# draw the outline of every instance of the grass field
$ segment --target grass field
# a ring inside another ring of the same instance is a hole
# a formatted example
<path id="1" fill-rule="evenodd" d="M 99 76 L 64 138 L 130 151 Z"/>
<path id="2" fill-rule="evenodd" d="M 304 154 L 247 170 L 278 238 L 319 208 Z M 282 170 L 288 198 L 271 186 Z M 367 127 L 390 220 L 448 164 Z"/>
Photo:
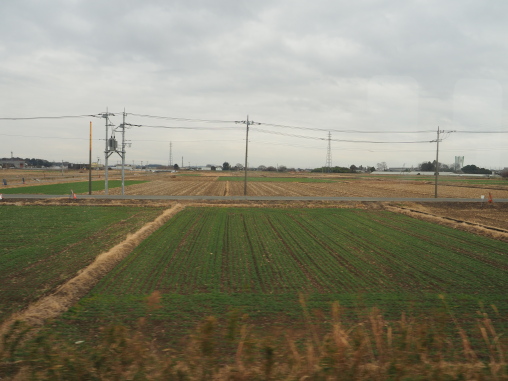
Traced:
<path id="1" fill-rule="evenodd" d="M 153 220 L 162 210 L 158 208 L 121 207 L 110 208 L 104 207 L 69 206 L 28 206 L 22 207 L 5 205 L 0 207 L 0 321 L 11 313 L 20 309 L 73 276 L 81 269 L 87 265 L 99 254 L 125 238 L 126 234 L 130 233 L 138 229 L 147 222 Z"/>
<path id="2" fill-rule="evenodd" d="M 70 183 L 49 184 L 45 185 L 28 186 L 13 188 L 0 189 L 0 192 L 6 194 L 35 194 L 58 195 L 69 195 L 71 190 L 75 193 L 87 193 L 89 190 L 89 182 L 72 182 Z M 92 191 L 99 191 L 104 190 L 104 180 L 98 180 L 96 181 L 92 181 Z M 116 188 L 121 187 L 121 180 L 109 180 L 108 184 L 108 188 Z M 125 182 L 125 186 L 139 184 L 147 181 L 128 180 Z"/>
<path id="3" fill-rule="evenodd" d="M 249 319 L 260 329 L 278 330 L 289 327 L 304 330 L 305 326 L 299 294 L 306 295 L 309 308 L 323 327 L 330 323 L 325 317 L 333 301 L 340 301 L 345 317 L 351 321 L 363 321 L 373 306 L 379 307 L 387 319 L 398 319 L 403 311 L 422 318 L 445 307 L 438 295 L 445 295 L 450 313 L 457 314 L 465 325 L 472 327 L 478 310 L 486 309 L 502 324 L 507 324 L 508 308 L 506 293 L 508 286 L 508 244 L 384 211 L 370 211 L 351 209 L 282 209 L 188 208 L 176 216 L 144 242 L 111 272 L 84 298 L 53 325 L 54 330 L 75 340 L 90 340 L 99 326 L 115 321 L 131 326 L 141 318 L 147 317 L 153 338 L 165 343 L 176 343 L 207 315 L 226 316 L 229 310 L 249 314 Z M 155 291 L 161 292 L 160 308 L 152 311 L 147 307 L 146 297 Z M 499 315 L 490 306 L 495 305 Z"/>

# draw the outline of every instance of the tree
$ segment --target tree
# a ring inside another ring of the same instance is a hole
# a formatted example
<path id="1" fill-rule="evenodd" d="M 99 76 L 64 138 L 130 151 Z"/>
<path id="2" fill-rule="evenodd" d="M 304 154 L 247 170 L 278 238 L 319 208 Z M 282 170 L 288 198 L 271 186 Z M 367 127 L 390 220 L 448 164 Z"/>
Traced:
<path id="1" fill-rule="evenodd" d="M 266 171 L 274 171 L 278 170 L 276 168 L 272 166 L 268 166 L 266 169 Z"/>
<path id="2" fill-rule="evenodd" d="M 377 170 L 380 171 L 387 171 L 388 169 L 387 163 L 385 162 L 380 162 L 382 163 L 377 163 Z"/>
<path id="3" fill-rule="evenodd" d="M 281 172 L 286 172 L 287 168 L 287 167 L 283 165 L 279 165 L 281 166 L 278 166 L 278 171 Z"/>
<path id="4" fill-rule="evenodd" d="M 350 168 L 351 172 L 354 173 L 356 172 L 358 168 L 354 165 L 351 165 Z"/>
<path id="5" fill-rule="evenodd" d="M 492 174 L 492 171 L 484 168 L 480 168 L 475 165 L 468 165 L 462 168 L 461 167 L 462 172 L 463 172 L 467 174 Z"/>
<path id="6" fill-rule="evenodd" d="M 179 170 L 179 168 L 178 164 L 175 163 L 173 167 L 174 169 L 175 170 Z"/>
<path id="7" fill-rule="evenodd" d="M 435 171 L 435 161 L 433 162 L 427 161 L 429 162 L 424 162 L 419 165 L 419 169 L 422 171 Z"/>
<path id="8" fill-rule="evenodd" d="M 237 163 L 234 168 L 236 170 L 243 170 L 244 168 L 244 167 L 241 163 Z"/>
<path id="9" fill-rule="evenodd" d="M 222 168 L 224 171 L 231 170 L 231 167 L 229 163 L 228 162 L 224 162 L 222 166 Z"/>
<path id="10" fill-rule="evenodd" d="M 508 168 L 506 168 L 500 172 L 501 177 L 504 178 L 508 178 Z"/>
<path id="11" fill-rule="evenodd" d="M 351 173 L 351 169 L 349 168 L 336 166 L 331 168 L 327 167 L 314 168 L 311 172 L 318 173 L 318 172 L 325 173 Z"/>
<path id="12" fill-rule="evenodd" d="M 451 166 L 450 166 L 446 164 L 440 163 L 439 166 L 439 170 L 442 172 L 451 172 L 452 170 Z"/>
<path id="13" fill-rule="evenodd" d="M 264 171 L 268 168 L 267 167 L 263 165 L 259 165 L 257 169 L 260 171 Z"/>

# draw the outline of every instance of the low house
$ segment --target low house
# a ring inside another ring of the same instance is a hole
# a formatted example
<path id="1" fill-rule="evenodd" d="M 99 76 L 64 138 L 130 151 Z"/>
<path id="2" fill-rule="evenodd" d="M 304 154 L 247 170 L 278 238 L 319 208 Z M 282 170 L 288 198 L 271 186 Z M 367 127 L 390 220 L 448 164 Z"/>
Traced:
<path id="1" fill-rule="evenodd" d="M 24 160 L 10 159 L 0 159 L 0 167 L 3 168 L 12 168 L 21 169 L 25 168 L 26 165 Z"/>

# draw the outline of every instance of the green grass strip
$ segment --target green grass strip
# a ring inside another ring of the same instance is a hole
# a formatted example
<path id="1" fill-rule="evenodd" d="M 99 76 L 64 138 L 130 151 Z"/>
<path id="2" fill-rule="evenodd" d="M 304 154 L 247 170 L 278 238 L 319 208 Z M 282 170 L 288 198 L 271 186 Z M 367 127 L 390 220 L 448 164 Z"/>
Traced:
<path id="1" fill-rule="evenodd" d="M 55 184 L 51 184 L 5 189 L 0 189 L 0 193 L 7 194 L 35 194 L 58 195 L 70 194 L 71 188 L 76 193 L 86 193 L 89 189 L 89 181 L 84 182 L 75 182 Z M 104 190 L 104 180 L 97 180 L 92 182 L 92 191 L 99 191 Z M 121 187 L 121 180 L 109 180 L 108 185 L 108 189 Z M 126 186 L 148 182 L 147 181 L 133 180 L 129 180 L 124 182 Z"/>

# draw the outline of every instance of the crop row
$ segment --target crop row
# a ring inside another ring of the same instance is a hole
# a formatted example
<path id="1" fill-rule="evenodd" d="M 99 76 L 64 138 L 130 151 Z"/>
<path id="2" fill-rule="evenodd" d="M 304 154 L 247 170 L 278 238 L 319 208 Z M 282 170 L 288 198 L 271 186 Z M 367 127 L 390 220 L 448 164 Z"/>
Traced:
<path id="1" fill-rule="evenodd" d="M 135 231 L 148 221 L 152 220 L 160 213 L 160 209 L 123 207 L 114 208 L 100 207 L 56 206 L 30 206 L 22 207 L 6 205 L 0 207 L 0 280 L 0 319 L 6 314 L 20 308 L 76 274 L 76 272 L 90 263 L 96 256 L 124 238 L 127 233 Z"/>
<path id="2" fill-rule="evenodd" d="M 188 208 L 176 216 L 147 240 L 103 281 L 94 292 L 120 294 L 148 294 L 156 289 L 165 293 L 238 292 L 273 293 L 300 292 L 389 292 L 397 291 L 420 292 L 500 292 L 508 286 L 508 260 L 505 254 L 508 250 L 508 244 L 416 220 L 389 212 L 340 209 L 294 210 Z"/>

